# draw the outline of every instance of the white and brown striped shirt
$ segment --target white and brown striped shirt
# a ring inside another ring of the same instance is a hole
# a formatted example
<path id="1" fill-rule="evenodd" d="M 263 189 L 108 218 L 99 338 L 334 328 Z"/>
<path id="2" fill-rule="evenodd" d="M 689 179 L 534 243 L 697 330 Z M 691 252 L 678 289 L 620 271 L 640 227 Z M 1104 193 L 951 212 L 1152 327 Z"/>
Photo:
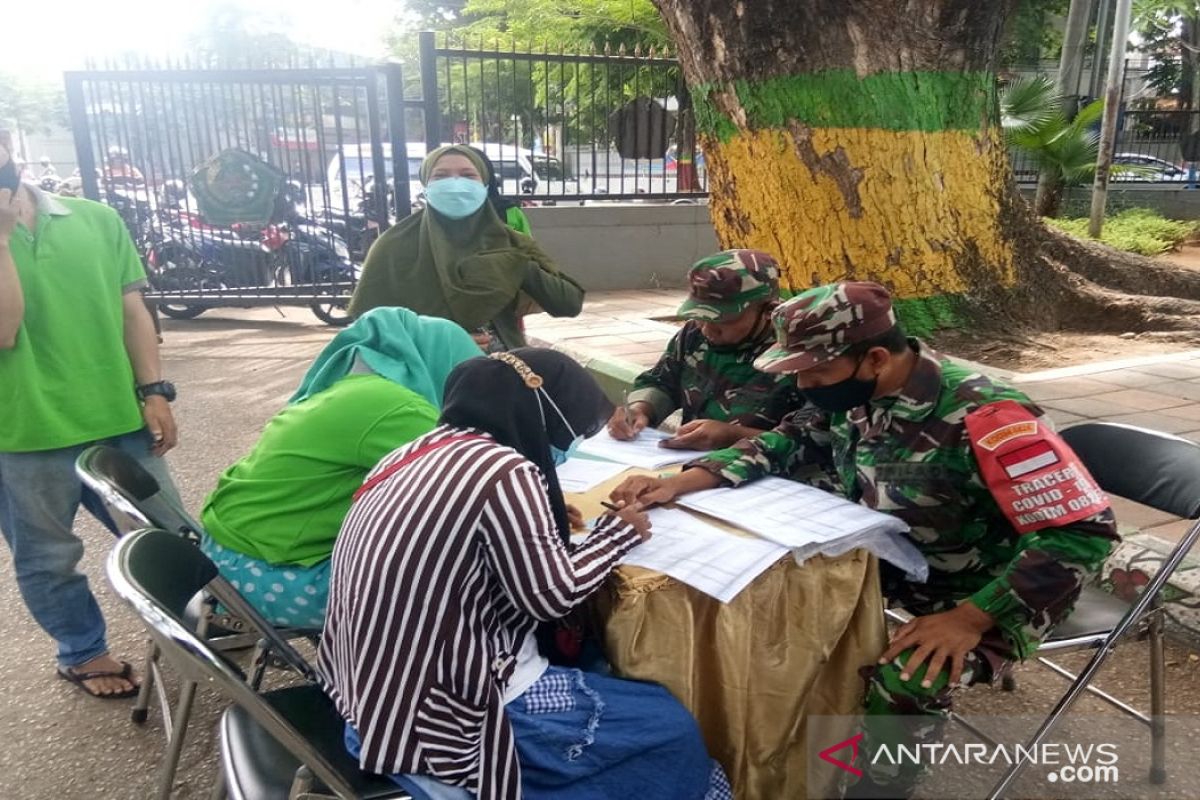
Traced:
<path id="1" fill-rule="evenodd" d="M 470 437 L 430 448 L 361 496 L 352 506 L 334 546 L 328 614 L 319 652 L 319 670 L 338 709 L 361 735 L 361 768 L 378 774 L 420 773 L 475 792 L 481 800 L 520 797 L 520 779 L 511 730 L 503 712 L 503 694 L 522 644 L 539 621 L 561 617 L 596 590 L 623 555 L 640 541 L 633 527 L 607 515 L 582 546 L 570 552 L 560 541 L 542 473 L 532 462 L 481 432 L 443 426 L 385 457 L 367 479 L 417 451 L 452 437 Z"/>

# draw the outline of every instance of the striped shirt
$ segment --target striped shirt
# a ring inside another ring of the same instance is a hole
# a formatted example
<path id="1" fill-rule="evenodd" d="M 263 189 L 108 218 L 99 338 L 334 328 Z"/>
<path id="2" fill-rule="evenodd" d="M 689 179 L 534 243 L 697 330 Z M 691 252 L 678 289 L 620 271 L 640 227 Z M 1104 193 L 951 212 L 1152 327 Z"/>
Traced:
<path id="1" fill-rule="evenodd" d="M 361 496 L 351 508 L 335 544 L 326 622 L 318 656 L 319 670 L 331 698 L 362 739 L 360 766 L 371 773 L 421 773 L 475 792 L 481 800 L 520 797 L 520 779 L 511 730 L 504 714 L 503 696 L 521 646 L 538 622 L 563 616 L 597 589 L 625 553 L 641 541 L 633 527 L 607 515 L 582 545 L 569 552 L 559 538 L 544 479 L 535 464 L 481 432 L 443 426 L 384 457 L 367 480 L 420 449 L 451 438 L 456 440 L 426 451 Z"/>

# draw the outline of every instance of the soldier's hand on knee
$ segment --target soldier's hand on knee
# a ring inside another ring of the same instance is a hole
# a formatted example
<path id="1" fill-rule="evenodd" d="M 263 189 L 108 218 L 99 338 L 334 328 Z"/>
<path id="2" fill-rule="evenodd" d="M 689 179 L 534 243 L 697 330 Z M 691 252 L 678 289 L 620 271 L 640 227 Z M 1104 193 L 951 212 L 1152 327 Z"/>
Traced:
<path id="1" fill-rule="evenodd" d="M 899 678 L 906 681 L 918 673 L 922 665 L 926 665 L 922 687 L 930 688 L 940 673 L 949 666 L 949 685 L 957 685 L 962 676 L 966 655 L 979 645 L 983 633 L 995 625 L 992 618 L 970 602 L 965 602 L 950 611 L 915 618 L 896 630 L 878 663 L 887 664 L 906 650 L 913 650 L 904 666 Z"/>

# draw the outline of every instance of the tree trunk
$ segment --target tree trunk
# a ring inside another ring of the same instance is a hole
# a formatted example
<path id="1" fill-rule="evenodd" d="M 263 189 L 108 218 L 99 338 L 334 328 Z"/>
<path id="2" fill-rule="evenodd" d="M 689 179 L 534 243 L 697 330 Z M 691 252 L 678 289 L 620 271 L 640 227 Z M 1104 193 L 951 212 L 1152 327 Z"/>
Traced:
<path id="1" fill-rule="evenodd" d="M 1109 296 L 1040 251 L 1052 237 L 1031 214 L 1014 189 L 998 119 L 995 62 L 1005 18 L 1016 0 L 854 0 L 654 0 L 669 27 L 691 90 L 708 170 L 712 219 L 722 246 L 759 248 L 775 254 L 784 266 L 785 288 L 793 291 L 836 280 L 875 280 L 890 288 L 908 328 L 920 334 L 940 325 L 1015 318 L 1052 327 L 1080 318 L 1073 309 L 1109 301 L 1139 306 L 1123 294 Z M 1068 311 L 1047 307 L 1046 296 L 1083 298 Z M 1142 322 L 1155 325 L 1164 311 L 1146 306 Z M 1131 326 L 1135 311 L 1102 321 Z"/>

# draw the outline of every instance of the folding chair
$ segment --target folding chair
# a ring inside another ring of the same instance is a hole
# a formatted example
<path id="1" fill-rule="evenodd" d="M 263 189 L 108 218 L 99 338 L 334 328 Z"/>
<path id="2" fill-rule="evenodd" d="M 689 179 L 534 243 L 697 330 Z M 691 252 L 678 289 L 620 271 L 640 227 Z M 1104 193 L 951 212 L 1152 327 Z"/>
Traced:
<path id="1" fill-rule="evenodd" d="M 163 530 L 143 529 L 121 537 L 108 560 L 107 573 L 116 593 L 135 609 L 168 659 L 182 672 L 227 696 L 235 705 L 223 714 L 220 729 L 222 766 L 228 791 L 233 800 L 278 800 L 322 797 L 370 800 L 409 797 L 387 778 L 363 773 L 346 751 L 342 739 L 344 722 L 318 684 L 315 673 L 286 640 L 235 591 L 201 550 Z M 246 682 L 246 676 L 207 641 L 190 629 L 184 617 L 188 603 L 200 592 L 208 592 L 246 621 L 308 683 L 259 694 Z"/>
<path id="2" fill-rule="evenodd" d="M 203 527 L 183 509 L 173 497 L 162 491 L 156 479 L 124 451 L 104 445 L 87 448 L 77 459 L 76 472 L 85 485 L 101 497 L 119 529 L 124 532 L 151 526 L 168 531 L 195 546 L 203 535 Z M 186 679 L 181 685 L 178 700 L 173 710 L 165 687 L 156 643 L 151 640 L 143 666 L 143 680 L 130 717 L 137 725 L 146 722 L 152 692 L 157 693 L 167 744 L 157 797 L 165 799 L 169 796 L 180 757 L 195 697 L 195 683 Z M 216 613 L 213 598 L 197 595 L 187 610 L 186 620 L 190 627 L 220 650 L 227 651 L 252 647 L 261 641 L 258 636 L 244 632 L 244 623 L 237 615 Z M 272 650 L 268 647 L 258 647 L 252 660 L 254 686 L 260 681 Z M 314 631 L 293 631 L 288 636 L 307 636 L 319 633 Z"/>
<path id="3" fill-rule="evenodd" d="M 131 456 L 118 448 L 105 445 L 97 445 L 86 449 L 76 460 L 76 474 L 86 486 L 101 497 L 121 532 L 125 532 L 151 525 L 167 530 L 196 542 L 200 540 L 203 530 L 200 524 L 187 513 L 172 496 L 162 491 L 156 479 Z"/>
<path id="4" fill-rule="evenodd" d="M 1085 691 L 1147 726 L 1151 734 L 1150 783 L 1159 784 L 1166 782 L 1165 697 L 1165 670 L 1162 590 L 1200 535 L 1200 522 L 1196 522 L 1170 553 L 1132 605 L 1094 587 L 1085 587 L 1071 614 L 1039 645 L 1036 661 L 1071 682 L 1069 688 L 1025 745 L 1031 750 L 1045 740 L 1052 728 Z M 1181 518 L 1200 519 L 1200 446 L 1186 439 L 1138 427 L 1094 421 L 1064 429 L 1061 433 L 1105 492 Z M 1150 714 L 1146 714 L 1090 684 L 1124 635 L 1143 623 L 1150 645 Z M 1078 675 L 1050 660 L 1047 655 L 1088 649 L 1096 651 Z M 1008 769 L 989 794 L 989 800 L 1001 799 L 1027 764 L 1020 759 Z M 889 609 L 888 619 L 903 623 L 912 617 Z M 955 714 L 954 719 L 985 740 L 987 736 Z"/>

